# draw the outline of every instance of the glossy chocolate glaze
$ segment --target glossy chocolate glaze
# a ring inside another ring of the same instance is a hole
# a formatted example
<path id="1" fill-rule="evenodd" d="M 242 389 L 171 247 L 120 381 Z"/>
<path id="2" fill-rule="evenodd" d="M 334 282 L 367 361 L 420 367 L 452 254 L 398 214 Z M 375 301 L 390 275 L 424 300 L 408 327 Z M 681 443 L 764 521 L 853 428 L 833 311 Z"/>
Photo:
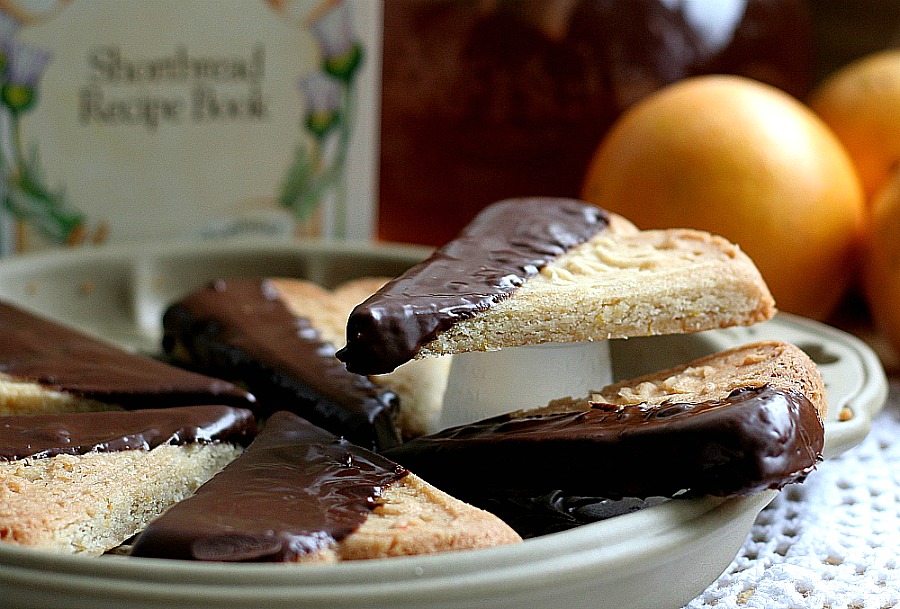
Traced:
<path id="1" fill-rule="evenodd" d="M 526 198 L 501 201 L 486 208 L 463 231 L 458 237 L 435 252 L 432 256 L 389 283 L 353 311 L 348 322 L 346 346 L 336 354 L 350 370 L 362 374 L 380 374 L 389 372 L 414 357 L 421 346 L 455 323 L 490 307 L 508 296 L 545 265 L 570 249 L 586 241 L 608 226 L 608 215 L 604 211 L 576 200 L 552 198 Z"/>
<path id="2" fill-rule="evenodd" d="M 77 331 L 5 303 L 0 303 L 0 372 L 17 380 L 37 383 L 47 388 L 120 406 L 126 409 L 204 404 L 225 404 L 246 408 L 254 402 L 253 396 L 229 382 L 180 369 L 150 358 L 127 352 Z"/>
<path id="3" fill-rule="evenodd" d="M 250 410 L 216 405 L 141 410 L 0 417 L 0 461 L 48 457 L 64 454 L 81 455 L 90 452 L 111 452 L 129 450 L 149 450 L 164 444 L 227 442 L 246 446 L 256 434 L 256 423 Z"/>
<path id="4" fill-rule="evenodd" d="M 289 410 L 332 432 L 368 448 L 380 449 L 400 443 L 400 436 L 394 420 L 397 407 L 396 394 L 376 386 L 366 377 L 351 373 L 334 357 L 334 346 L 321 339 L 318 331 L 305 319 L 295 317 L 280 299 L 277 290 L 263 279 L 235 279 L 217 281 L 190 294 L 167 310 L 163 319 L 164 334 L 163 347 L 172 356 L 211 374 L 215 374 L 247 386 L 259 400 L 259 412 L 264 414 L 278 410 Z"/>
<path id="5" fill-rule="evenodd" d="M 735 390 L 726 399 L 695 404 L 671 403 L 656 407 L 595 405 L 590 410 L 542 415 L 504 415 L 416 439 L 385 453 L 388 457 L 406 466 L 432 484 L 463 499 L 505 492 L 539 493 L 561 488 L 564 493 L 612 498 L 687 495 L 744 495 L 804 479 L 821 457 L 825 431 L 814 407 L 804 395 L 765 386 Z"/>
<path id="6" fill-rule="evenodd" d="M 270 418 L 257 438 L 242 455 L 200 488 L 194 496 L 172 507 L 141 534 L 133 546 L 132 555 L 138 556 L 210 561 L 253 561 L 266 562 L 294 560 L 328 547 L 354 532 L 366 519 L 385 488 L 403 478 L 408 472 L 393 462 L 324 431 L 291 413 L 279 412 Z"/>

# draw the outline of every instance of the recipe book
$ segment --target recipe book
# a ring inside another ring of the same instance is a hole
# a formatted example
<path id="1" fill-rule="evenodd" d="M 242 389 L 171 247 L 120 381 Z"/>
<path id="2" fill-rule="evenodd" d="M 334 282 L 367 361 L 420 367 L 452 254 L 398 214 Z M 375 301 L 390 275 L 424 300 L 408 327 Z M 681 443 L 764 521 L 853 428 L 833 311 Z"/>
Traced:
<path id="1" fill-rule="evenodd" d="M 0 193 L 4 202 L 0 216 L 0 248 L 5 255 L 55 247 L 150 240 L 201 239 L 254 235 L 276 238 L 302 235 L 342 239 L 369 239 L 374 232 L 375 178 L 382 3 L 360 0 L 5 0 L 0 3 Z"/>

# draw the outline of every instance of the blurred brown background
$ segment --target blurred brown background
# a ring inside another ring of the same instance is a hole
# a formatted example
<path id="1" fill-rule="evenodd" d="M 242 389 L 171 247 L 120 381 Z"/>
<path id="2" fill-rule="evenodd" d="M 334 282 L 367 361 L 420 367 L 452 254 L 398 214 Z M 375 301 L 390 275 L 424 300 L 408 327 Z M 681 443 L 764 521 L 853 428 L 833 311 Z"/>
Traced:
<path id="1" fill-rule="evenodd" d="M 814 75 L 817 80 L 849 61 L 871 52 L 900 44 L 900 0 L 809 0 L 813 41 Z"/>

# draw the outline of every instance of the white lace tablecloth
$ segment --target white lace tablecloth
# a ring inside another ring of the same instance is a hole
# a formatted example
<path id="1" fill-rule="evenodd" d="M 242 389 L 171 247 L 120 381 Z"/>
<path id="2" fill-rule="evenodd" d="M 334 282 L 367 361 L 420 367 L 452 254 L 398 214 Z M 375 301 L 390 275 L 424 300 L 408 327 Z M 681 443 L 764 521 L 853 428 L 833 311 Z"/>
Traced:
<path id="1" fill-rule="evenodd" d="M 861 444 L 840 456 L 820 464 L 803 484 L 789 486 L 760 514 L 738 556 L 719 579 L 688 605 L 687 609 L 877 609 L 900 608 L 900 382 L 893 380 L 887 406 L 874 422 L 872 431 Z"/>

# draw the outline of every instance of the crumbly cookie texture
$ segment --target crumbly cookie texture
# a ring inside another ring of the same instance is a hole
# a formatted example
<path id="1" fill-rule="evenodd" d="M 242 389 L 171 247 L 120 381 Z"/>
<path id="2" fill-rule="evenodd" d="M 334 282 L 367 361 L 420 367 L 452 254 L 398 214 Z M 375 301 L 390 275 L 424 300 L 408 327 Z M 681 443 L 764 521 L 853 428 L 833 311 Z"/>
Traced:
<path id="1" fill-rule="evenodd" d="M 389 486 L 384 492 L 378 504 L 360 528 L 336 545 L 309 556 L 302 556 L 297 562 L 332 562 L 416 555 L 481 548 L 520 542 L 522 537 L 494 515 L 452 497 L 412 474 L 408 474 L 401 480 Z"/>
<path id="2" fill-rule="evenodd" d="M 687 333 L 738 325 L 751 325 L 771 318 L 775 312 L 774 300 L 755 265 L 735 244 L 705 232 L 686 229 L 640 230 L 623 217 L 612 214 L 609 228 L 557 258 L 500 303 L 450 327 L 420 349 L 417 358 L 471 351 L 488 351 L 536 343 L 588 341 L 662 334 Z"/>
<path id="3" fill-rule="evenodd" d="M 118 406 L 73 395 L 44 387 L 37 383 L 16 379 L 4 374 L 0 374 L 0 416 L 33 414 L 40 413 L 70 413 L 121 410 Z"/>
<path id="4" fill-rule="evenodd" d="M 797 346 L 781 341 L 763 341 L 737 347 L 701 358 L 681 366 L 613 384 L 595 393 L 587 399 L 566 398 L 555 401 L 540 411 L 568 411 L 579 408 L 589 409 L 592 402 L 619 405 L 643 404 L 658 405 L 664 402 L 696 403 L 723 399 L 736 389 L 768 385 L 777 389 L 789 390 L 801 393 L 812 403 L 823 421 L 827 413 L 827 401 L 823 379 L 815 363 Z"/>
<path id="5" fill-rule="evenodd" d="M 188 496 L 243 451 L 239 446 L 228 443 L 163 445 L 150 450 L 130 450 L 115 452 L 95 452 L 77 456 L 62 455 L 46 458 L 32 458 L 0 463 L 0 541 L 64 553 L 98 555 L 119 545 L 141 530 L 168 507 Z"/>
<path id="6" fill-rule="evenodd" d="M 283 302 L 295 316 L 307 319 L 320 333 L 322 338 L 339 349 L 345 345 L 347 319 L 353 308 L 381 288 L 389 279 L 381 277 L 366 277 L 345 282 L 330 291 L 310 281 L 296 279 L 276 278 L 271 280 Z M 433 431 L 439 415 L 448 377 L 451 358 L 446 357 L 408 362 L 389 374 L 369 376 L 371 381 L 396 393 L 401 400 L 397 423 L 405 437 L 413 437 Z"/>

